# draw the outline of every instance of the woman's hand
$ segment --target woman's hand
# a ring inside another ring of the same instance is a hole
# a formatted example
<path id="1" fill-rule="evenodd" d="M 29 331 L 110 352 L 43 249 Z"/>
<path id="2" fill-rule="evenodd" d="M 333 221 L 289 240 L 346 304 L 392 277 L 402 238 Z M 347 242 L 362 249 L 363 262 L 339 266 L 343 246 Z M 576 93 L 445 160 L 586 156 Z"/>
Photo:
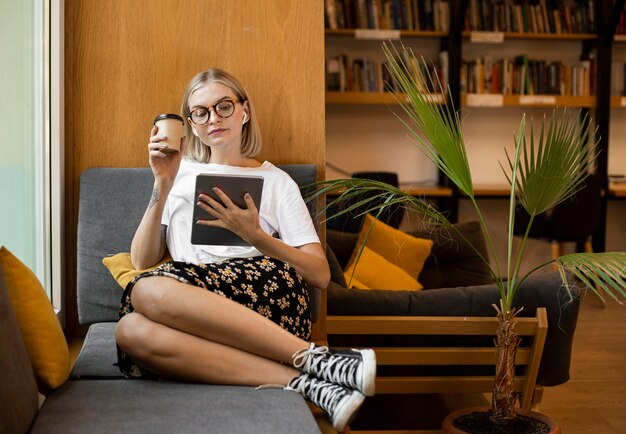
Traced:
<path id="1" fill-rule="evenodd" d="M 330 271 L 324 250 L 319 243 L 311 243 L 296 247 L 290 246 L 279 239 L 275 238 L 264 232 L 260 226 L 258 210 L 249 194 L 244 195 L 244 200 L 247 208 L 243 209 L 234 204 L 228 196 L 218 188 L 213 189 L 222 203 L 202 193 L 198 199 L 197 205 L 217 219 L 215 220 L 198 220 L 199 224 L 209 226 L 225 228 L 232 231 L 257 249 L 263 254 L 287 262 L 295 268 L 308 283 L 320 288 L 324 288 L 328 285 L 330 278 Z"/>
<path id="2" fill-rule="evenodd" d="M 259 223 L 259 213 L 250 194 L 246 193 L 244 199 L 247 208 L 243 209 L 238 206 L 222 191 L 216 187 L 213 190 L 222 202 L 222 203 L 204 194 L 199 195 L 197 205 L 217 219 L 215 220 L 199 220 L 197 223 L 208 226 L 225 228 L 233 232 L 249 243 L 254 246 L 259 237 L 263 232 Z"/>
<path id="3" fill-rule="evenodd" d="M 162 185 L 172 186 L 180 166 L 180 163 L 186 147 L 186 137 L 181 138 L 180 152 L 168 153 L 168 154 L 161 152 L 168 146 L 161 142 L 166 139 L 166 136 L 159 134 L 157 126 L 153 126 L 148 146 L 149 152 L 149 163 L 155 177 L 155 182 Z"/>

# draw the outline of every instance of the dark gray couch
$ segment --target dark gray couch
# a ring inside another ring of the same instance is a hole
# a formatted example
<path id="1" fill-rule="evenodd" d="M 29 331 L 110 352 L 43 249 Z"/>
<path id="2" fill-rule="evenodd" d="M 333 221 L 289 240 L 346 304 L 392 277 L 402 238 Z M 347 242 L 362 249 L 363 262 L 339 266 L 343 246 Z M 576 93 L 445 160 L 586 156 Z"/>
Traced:
<path id="1" fill-rule="evenodd" d="M 146 168 L 126 169 L 98 168 L 85 171 L 81 178 L 77 248 L 77 286 L 79 318 L 81 323 L 91 325 L 69 381 L 48 395 L 41 409 L 37 411 L 37 392 L 30 363 L 17 328 L 1 275 L 0 278 L 0 409 L 1 415 L 0 432 L 15 433 L 79 433 L 207 433 L 316 433 L 319 428 L 307 404 L 299 394 L 282 390 L 259 390 L 249 387 L 206 385 L 177 382 L 123 379 L 117 367 L 114 332 L 122 290 L 101 262 L 104 256 L 130 250 L 131 239 L 148 203 L 153 183 L 152 172 Z M 301 186 L 315 182 L 315 167 L 311 165 L 282 166 Z M 319 298 L 316 291 L 311 292 L 315 307 Z"/>
<path id="2" fill-rule="evenodd" d="M 425 286 L 423 291 L 354 290 L 346 288 L 346 281 L 341 271 L 347 263 L 355 246 L 359 234 L 327 230 L 327 254 L 331 268 L 331 283 L 327 292 L 327 303 L 328 315 L 439 316 L 496 316 L 492 305 L 499 301 L 499 292 L 487 267 L 465 240 L 452 229 L 414 230 L 413 235 L 435 240 L 432 250 L 418 279 Z M 573 338 L 579 310 L 578 286 L 573 285 L 572 297 L 565 291 L 559 274 L 551 272 L 532 276 L 525 281 L 515 300 L 515 306 L 524 308 L 520 316 L 533 317 L 538 307 L 547 307 L 548 331 L 540 366 L 537 383 L 544 386 L 555 386 L 568 381 Z M 408 336 L 369 335 L 337 336 L 329 335 L 328 340 L 331 345 L 340 346 L 371 347 L 433 345 L 433 340 Z M 457 228 L 483 256 L 488 257 L 482 232 L 478 221 L 456 224 Z M 415 375 L 407 370 L 398 368 L 391 375 Z M 467 344 L 467 340 L 462 337 L 457 344 L 463 346 Z"/>

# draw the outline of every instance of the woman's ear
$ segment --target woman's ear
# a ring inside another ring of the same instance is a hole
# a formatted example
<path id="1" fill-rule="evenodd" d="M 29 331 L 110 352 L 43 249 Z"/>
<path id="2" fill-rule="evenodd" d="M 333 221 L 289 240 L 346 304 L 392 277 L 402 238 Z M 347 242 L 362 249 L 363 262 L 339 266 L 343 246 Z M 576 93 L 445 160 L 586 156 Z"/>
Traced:
<path id="1" fill-rule="evenodd" d="M 243 114 L 242 125 L 244 125 L 249 119 L 249 110 L 248 103 L 246 100 L 243 105 Z"/>

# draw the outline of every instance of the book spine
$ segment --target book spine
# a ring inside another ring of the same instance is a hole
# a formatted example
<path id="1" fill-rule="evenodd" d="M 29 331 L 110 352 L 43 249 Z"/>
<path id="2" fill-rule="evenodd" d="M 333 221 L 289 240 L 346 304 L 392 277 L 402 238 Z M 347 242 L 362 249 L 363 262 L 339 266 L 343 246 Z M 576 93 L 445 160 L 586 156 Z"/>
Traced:
<path id="1" fill-rule="evenodd" d="M 325 0 L 326 2 L 326 13 L 328 18 L 328 22 L 329 28 L 334 30 L 338 28 L 337 19 L 336 13 L 335 0 Z"/>

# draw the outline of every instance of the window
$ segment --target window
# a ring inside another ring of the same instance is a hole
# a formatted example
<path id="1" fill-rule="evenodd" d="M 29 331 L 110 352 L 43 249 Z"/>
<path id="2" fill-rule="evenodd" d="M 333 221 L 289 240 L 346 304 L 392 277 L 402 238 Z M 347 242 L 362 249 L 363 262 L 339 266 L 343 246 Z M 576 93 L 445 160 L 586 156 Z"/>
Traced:
<path id="1" fill-rule="evenodd" d="M 6 42 L 0 45 L 0 83 L 0 200 L 0 242 L 33 270 L 48 292 L 56 308 L 60 308 L 61 294 L 52 288 L 60 288 L 61 224 L 61 130 L 62 111 L 61 106 L 61 31 L 62 3 L 57 0 L 3 0 L 0 4 L 0 39 Z"/>

